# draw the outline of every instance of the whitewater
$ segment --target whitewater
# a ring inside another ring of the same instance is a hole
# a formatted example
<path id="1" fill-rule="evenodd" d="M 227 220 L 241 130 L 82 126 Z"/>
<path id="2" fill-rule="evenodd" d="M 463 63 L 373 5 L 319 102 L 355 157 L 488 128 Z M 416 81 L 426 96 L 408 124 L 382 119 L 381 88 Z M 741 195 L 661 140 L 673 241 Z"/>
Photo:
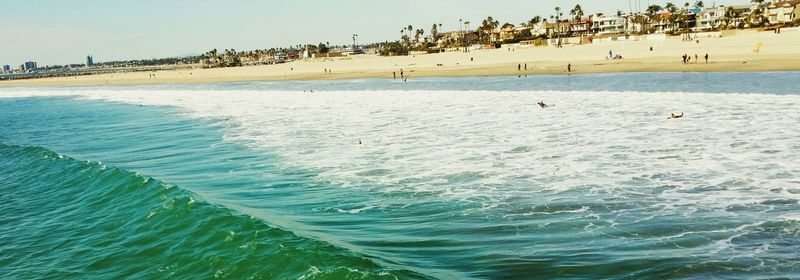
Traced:
<path id="1" fill-rule="evenodd" d="M 394 82 L 388 87 L 364 88 L 355 80 L 343 88 L 340 83 L 327 90 L 325 83 L 304 83 L 287 88 L 234 84 L 230 86 L 110 87 L 19 89 L 0 91 L 5 99 L 62 98 L 82 102 L 165 108 L 163 119 L 212 120 L 221 132 L 221 143 L 238 143 L 250 153 L 270 156 L 271 169 L 254 168 L 252 184 L 193 190 L 191 185 L 178 184 L 209 201 L 252 216 L 289 232 L 344 248 L 388 268 L 418 272 L 400 277 L 467 278 L 585 277 L 620 278 L 697 278 L 800 277 L 800 125 L 800 92 L 776 93 L 742 92 L 732 83 L 729 92 L 677 91 L 654 90 L 641 86 L 623 89 L 529 89 L 497 90 L 451 87 L 402 90 Z M 276 183 L 263 177 L 294 172 L 308 174 Z M 170 176 L 146 168 L 137 171 L 169 182 Z M 47 145 L 39 143 L 12 143 L 8 136 L 0 141 L 17 145 Z M 183 138 L 174 145 L 193 145 L 191 138 Z M 669 113 L 686 114 L 682 119 L 668 119 Z M 184 164 L 212 164 L 214 156 L 204 162 Z M 538 101 L 552 105 L 539 109 Z M 458 78 L 443 82 L 459 83 Z"/>

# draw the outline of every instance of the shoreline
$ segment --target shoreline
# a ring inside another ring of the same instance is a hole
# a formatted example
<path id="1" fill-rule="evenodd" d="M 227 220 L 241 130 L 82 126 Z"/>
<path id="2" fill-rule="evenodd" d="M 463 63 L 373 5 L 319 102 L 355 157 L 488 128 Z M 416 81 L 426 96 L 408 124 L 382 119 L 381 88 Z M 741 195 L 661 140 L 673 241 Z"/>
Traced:
<path id="1" fill-rule="evenodd" d="M 0 87 L 109 85 L 188 84 L 226 82 L 338 80 L 372 78 L 401 79 L 400 70 L 411 80 L 423 77 L 466 77 L 593 74 L 603 73 L 712 72 L 751 72 L 800 71 L 800 53 L 795 49 L 800 43 L 800 28 L 779 34 L 765 32 L 752 32 L 726 37 L 704 37 L 692 42 L 670 39 L 655 41 L 616 41 L 579 45 L 567 45 L 562 48 L 544 47 L 505 46 L 499 49 L 476 50 L 469 52 L 453 52 L 385 57 L 373 55 L 361 55 L 349 57 L 299 60 L 283 64 L 204 69 L 200 68 L 128 72 L 65 77 L 53 77 L 0 81 Z M 624 59 L 610 61 L 607 57 L 610 52 L 621 55 Z M 682 63 L 681 56 L 687 54 L 692 58 L 689 64 Z M 567 72 L 567 65 L 571 65 L 573 72 Z M 704 59 L 705 54 L 709 54 L 708 64 Z"/>
<path id="2" fill-rule="evenodd" d="M 707 64 L 677 65 L 666 63 L 639 63 L 633 66 L 628 63 L 610 64 L 572 64 L 573 72 L 568 72 L 564 69 L 550 68 L 525 71 L 506 70 L 510 65 L 489 65 L 482 67 L 459 69 L 416 69 L 408 75 L 409 81 L 417 78 L 472 77 L 506 77 L 587 75 L 595 74 L 656 73 L 731 73 L 762 72 L 791 72 L 800 71 L 800 59 L 760 60 L 741 62 L 715 62 Z M 382 79 L 393 80 L 391 71 L 354 71 L 331 74 L 310 74 L 264 75 L 221 76 L 213 77 L 183 78 L 174 77 L 150 79 L 128 78 L 114 78 L 114 76 L 124 76 L 132 73 L 118 73 L 114 75 L 105 74 L 93 75 L 78 80 L 71 77 L 41 78 L 20 80 L 0 81 L 0 88 L 25 87 L 91 86 L 110 85 L 148 85 L 171 84 L 192 84 L 238 82 L 281 81 L 314 81 L 337 80 L 370 79 Z M 153 72 L 157 75 L 168 75 L 178 70 Z M 243 71 L 255 66 L 240 67 Z"/>

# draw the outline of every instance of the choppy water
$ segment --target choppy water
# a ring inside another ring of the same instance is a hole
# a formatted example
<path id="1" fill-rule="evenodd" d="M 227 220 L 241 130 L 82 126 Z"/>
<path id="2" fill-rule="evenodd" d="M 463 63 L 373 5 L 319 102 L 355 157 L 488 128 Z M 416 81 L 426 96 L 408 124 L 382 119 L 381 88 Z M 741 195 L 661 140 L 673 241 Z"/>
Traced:
<path id="1" fill-rule="evenodd" d="M 381 80 L 37 89 L 25 88 L 0 90 L 0 167 L 0 278 L 290 278 L 348 279 L 473 278 L 487 279 L 532 278 L 707 278 L 800 277 L 800 109 L 800 92 L 794 85 L 799 73 L 686 74 L 631 74 L 560 77 L 421 79 L 405 83 Z M 685 112 L 686 119 L 666 120 L 668 112 Z M 534 105 L 540 99 L 555 106 L 543 110 Z"/>

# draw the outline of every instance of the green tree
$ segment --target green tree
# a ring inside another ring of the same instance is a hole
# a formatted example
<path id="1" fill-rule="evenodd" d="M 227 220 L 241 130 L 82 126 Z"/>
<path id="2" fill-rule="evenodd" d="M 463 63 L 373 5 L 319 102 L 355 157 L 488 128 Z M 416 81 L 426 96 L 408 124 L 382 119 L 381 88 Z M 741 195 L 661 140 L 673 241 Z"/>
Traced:
<path id="1" fill-rule="evenodd" d="M 651 16 L 653 16 L 658 12 L 662 10 L 662 7 L 659 5 L 657 5 L 653 4 L 655 5 L 650 5 L 646 10 L 647 13 Z"/>
<path id="2" fill-rule="evenodd" d="M 494 19 L 490 16 L 488 17 L 482 21 L 482 25 L 478 28 L 479 35 L 480 33 L 482 38 L 484 42 L 485 43 L 490 43 L 491 38 L 491 34 L 495 32 L 495 31 L 499 25 L 499 21 Z"/>
<path id="3" fill-rule="evenodd" d="M 561 18 L 563 15 L 563 14 L 560 7 L 556 6 L 554 9 L 555 11 L 555 15 L 550 17 L 555 19 L 556 27 L 556 36 L 560 38 L 562 30 L 561 29 L 563 28 L 561 24 Z"/>
<path id="4" fill-rule="evenodd" d="M 431 38 L 433 43 L 436 43 L 437 39 L 438 31 L 437 24 L 433 24 L 432 28 L 431 29 Z"/>
<path id="5" fill-rule="evenodd" d="M 320 53 L 327 53 L 329 52 L 329 48 L 326 44 L 320 43 L 319 43 L 317 48 Z"/>
<path id="6" fill-rule="evenodd" d="M 581 6 L 578 4 L 570 11 L 570 15 L 572 15 L 575 20 L 579 20 L 584 16 L 584 12 Z"/>
<path id="7" fill-rule="evenodd" d="M 675 4 L 671 3 L 667 2 L 669 3 L 666 3 L 665 8 L 667 10 L 671 13 L 676 13 L 678 10 L 677 6 Z"/>
<path id="8" fill-rule="evenodd" d="M 540 16 L 534 16 L 530 21 L 529 19 L 528 24 L 531 28 L 532 27 L 542 22 L 542 17 Z"/>
<path id="9" fill-rule="evenodd" d="M 703 8 L 704 6 L 704 5 L 703 1 L 699 1 L 695 2 L 694 6 L 697 8 Z"/>

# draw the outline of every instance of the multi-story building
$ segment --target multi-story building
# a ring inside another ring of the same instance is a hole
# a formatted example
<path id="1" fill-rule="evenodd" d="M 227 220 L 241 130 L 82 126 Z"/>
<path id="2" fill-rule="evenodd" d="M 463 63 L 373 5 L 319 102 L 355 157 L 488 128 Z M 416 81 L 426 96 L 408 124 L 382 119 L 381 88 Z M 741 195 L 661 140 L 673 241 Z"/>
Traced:
<path id="1" fill-rule="evenodd" d="M 21 65 L 20 68 L 23 71 L 32 71 L 36 69 L 37 69 L 37 67 L 36 62 L 30 61 L 28 61 Z"/>
<path id="2" fill-rule="evenodd" d="M 593 22 L 592 20 L 592 16 L 591 16 L 577 20 L 573 20 L 569 21 L 569 31 L 571 36 L 578 36 L 587 35 L 591 34 L 593 30 L 592 27 Z"/>
<path id="3" fill-rule="evenodd" d="M 650 28 L 651 27 L 655 33 L 667 33 L 672 32 L 675 28 L 675 23 L 671 19 L 672 13 L 668 11 L 661 11 L 651 18 Z"/>
<path id="4" fill-rule="evenodd" d="M 94 65 L 93 58 L 91 55 L 87 55 L 86 58 L 86 63 L 85 63 L 87 67 L 92 66 Z"/>
<path id="5" fill-rule="evenodd" d="M 623 33 L 625 30 L 625 18 L 618 16 L 606 16 L 602 14 L 598 14 L 592 18 L 592 24 L 595 34 L 599 35 L 612 34 Z"/>
<path id="6" fill-rule="evenodd" d="M 726 7 L 719 7 L 717 8 L 707 8 L 699 12 L 696 17 L 697 22 L 695 29 L 698 30 L 706 30 L 717 29 L 725 24 L 725 15 Z"/>
<path id="7" fill-rule="evenodd" d="M 768 20 L 770 24 L 777 24 L 790 23 L 796 20 L 798 15 L 800 12 L 800 0 L 777 0 L 768 6 Z"/>
<path id="8" fill-rule="evenodd" d="M 750 15 L 755 6 L 751 4 L 744 4 L 742 5 L 735 5 L 729 6 L 725 8 L 725 16 L 724 20 L 726 28 L 730 29 L 735 28 L 744 28 L 749 27 L 746 20 Z"/>
<path id="9" fill-rule="evenodd" d="M 10 65 L 3 65 L 2 67 L 2 71 L 0 71 L 0 72 L 5 73 L 11 73 L 11 69 Z"/>

